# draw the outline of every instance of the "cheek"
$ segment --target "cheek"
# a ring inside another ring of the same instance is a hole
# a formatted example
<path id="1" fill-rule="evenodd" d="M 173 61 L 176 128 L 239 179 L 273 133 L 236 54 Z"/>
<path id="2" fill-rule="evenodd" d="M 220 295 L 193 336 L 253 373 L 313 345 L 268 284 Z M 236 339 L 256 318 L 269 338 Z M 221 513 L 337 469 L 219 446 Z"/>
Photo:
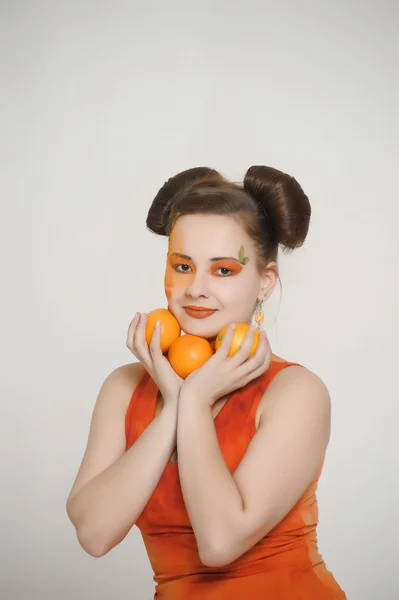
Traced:
<path id="1" fill-rule="evenodd" d="M 235 279 L 233 276 L 229 282 L 229 285 L 224 285 L 221 289 L 218 297 L 220 301 L 224 306 L 232 311 L 237 317 L 249 314 L 251 311 L 256 299 L 257 289 L 257 283 L 251 285 L 251 281 L 243 281 L 243 279 Z"/>
<path id="2" fill-rule="evenodd" d="M 168 264 L 166 268 L 164 280 L 164 284 L 165 294 L 168 300 L 174 298 L 179 297 L 183 293 L 188 285 L 190 285 L 192 277 L 189 275 L 184 275 L 184 279 Z"/>

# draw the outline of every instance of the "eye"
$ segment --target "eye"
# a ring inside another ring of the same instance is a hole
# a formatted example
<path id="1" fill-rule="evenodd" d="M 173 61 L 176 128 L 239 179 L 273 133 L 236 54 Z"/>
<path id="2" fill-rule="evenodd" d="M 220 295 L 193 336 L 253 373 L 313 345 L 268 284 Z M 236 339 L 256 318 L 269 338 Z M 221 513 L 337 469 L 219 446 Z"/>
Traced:
<path id="1" fill-rule="evenodd" d="M 181 272 L 186 273 L 190 271 L 187 269 L 191 269 L 191 267 L 189 265 L 185 264 L 176 264 L 172 266 L 177 272 Z M 183 267 L 182 268 L 180 271 L 179 267 Z"/>
<path id="2" fill-rule="evenodd" d="M 217 271 L 222 271 L 221 275 L 227 277 L 225 276 L 229 276 L 229 275 L 234 272 L 232 270 L 225 267 L 221 267 L 213 272 L 217 273 Z"/>

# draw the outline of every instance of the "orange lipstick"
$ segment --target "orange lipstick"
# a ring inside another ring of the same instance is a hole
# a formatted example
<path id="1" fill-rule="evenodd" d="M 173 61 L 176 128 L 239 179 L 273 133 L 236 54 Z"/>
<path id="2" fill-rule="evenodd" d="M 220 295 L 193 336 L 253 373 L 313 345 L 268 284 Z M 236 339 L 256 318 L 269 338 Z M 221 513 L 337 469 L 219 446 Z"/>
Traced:
<path id="1" fill-rule="evenodd" d="M 204 307 L 192 306 L 186 306 L 184 307 L 183 307 L 186 313 L 187 314 L 193 318 L 202 319 L 206 318 L 214 314 L 217 311 L 214 309 L 209 309 Z"/>

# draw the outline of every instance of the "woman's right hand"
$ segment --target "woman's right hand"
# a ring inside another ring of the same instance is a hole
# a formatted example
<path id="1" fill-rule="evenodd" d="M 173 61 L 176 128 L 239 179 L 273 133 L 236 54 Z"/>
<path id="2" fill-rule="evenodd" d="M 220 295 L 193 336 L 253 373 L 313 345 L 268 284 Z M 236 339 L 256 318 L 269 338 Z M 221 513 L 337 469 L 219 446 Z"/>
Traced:
<path id="1" fill-rule="evenodd" d="M 154 329 L 150 344 L 148 345 L 146 338 L 146 334 L 147 314 L 136 313 L 129 326 L 126 344 L 128 348 L 144 367 L 148 372 L 158 387 L 163 398 L 164 404 L 171 403 L 177 403 L 181 386 L 184 380 L 173 370 L 167 358 L 163 355 L 160 344 L 161 336 L 161 325 L 156 325 Z"/>

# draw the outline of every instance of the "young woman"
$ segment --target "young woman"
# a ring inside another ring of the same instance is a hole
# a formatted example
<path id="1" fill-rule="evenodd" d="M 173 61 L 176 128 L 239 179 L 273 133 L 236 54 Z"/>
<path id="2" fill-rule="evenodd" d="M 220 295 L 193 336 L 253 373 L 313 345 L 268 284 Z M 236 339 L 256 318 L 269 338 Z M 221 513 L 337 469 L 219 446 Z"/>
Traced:
<path id="1" fill-rule="evenodd" d="M 224 326 L 230 326 L 219 349 L 202 366 L 184 380 L 177 375 L 160 349 L 160 328 L 156 328 L 148 346 L 145 335 L 146 315 L 137 313 L 129 326 L 127 346 L 138 360 L 114 370 L 103 383 L 94 410 L 86 452 L 66 506 L 82 547 L 93 556 L 103 556 L 123 539 L 134 524 L 140 527 L 157 586 L 155 596 L 164 600 L 242 600 L 258 598 L 277 600 L 335 600 L 347 598 L 318 553 L 316 528 L 318 520 L 316 489 L 330 435 L 330 396 L 321 378 L 297 363 L 289 362 L 273 354 L 263 331 L 255 353 L 251 353 L 256 328 L 251 326 L 238 352 L 229 358 L 234 323 L 263 320 L 262 305 L 273 291 L 279 278 L 277 261 L 280 244 L 288 251 L 304 244 L 312 211 L 307 197 L 295 179 L 273 168 L 261 166 L 249 168 L 242 185 L 232 183 L 210 168 L 194 168 L 172 177 L 159 191 L 148 212 L 147 225 L 152 232 L 169 237 L 164 289 L 170 309 L 185 332 L 213 340 Z"/>

